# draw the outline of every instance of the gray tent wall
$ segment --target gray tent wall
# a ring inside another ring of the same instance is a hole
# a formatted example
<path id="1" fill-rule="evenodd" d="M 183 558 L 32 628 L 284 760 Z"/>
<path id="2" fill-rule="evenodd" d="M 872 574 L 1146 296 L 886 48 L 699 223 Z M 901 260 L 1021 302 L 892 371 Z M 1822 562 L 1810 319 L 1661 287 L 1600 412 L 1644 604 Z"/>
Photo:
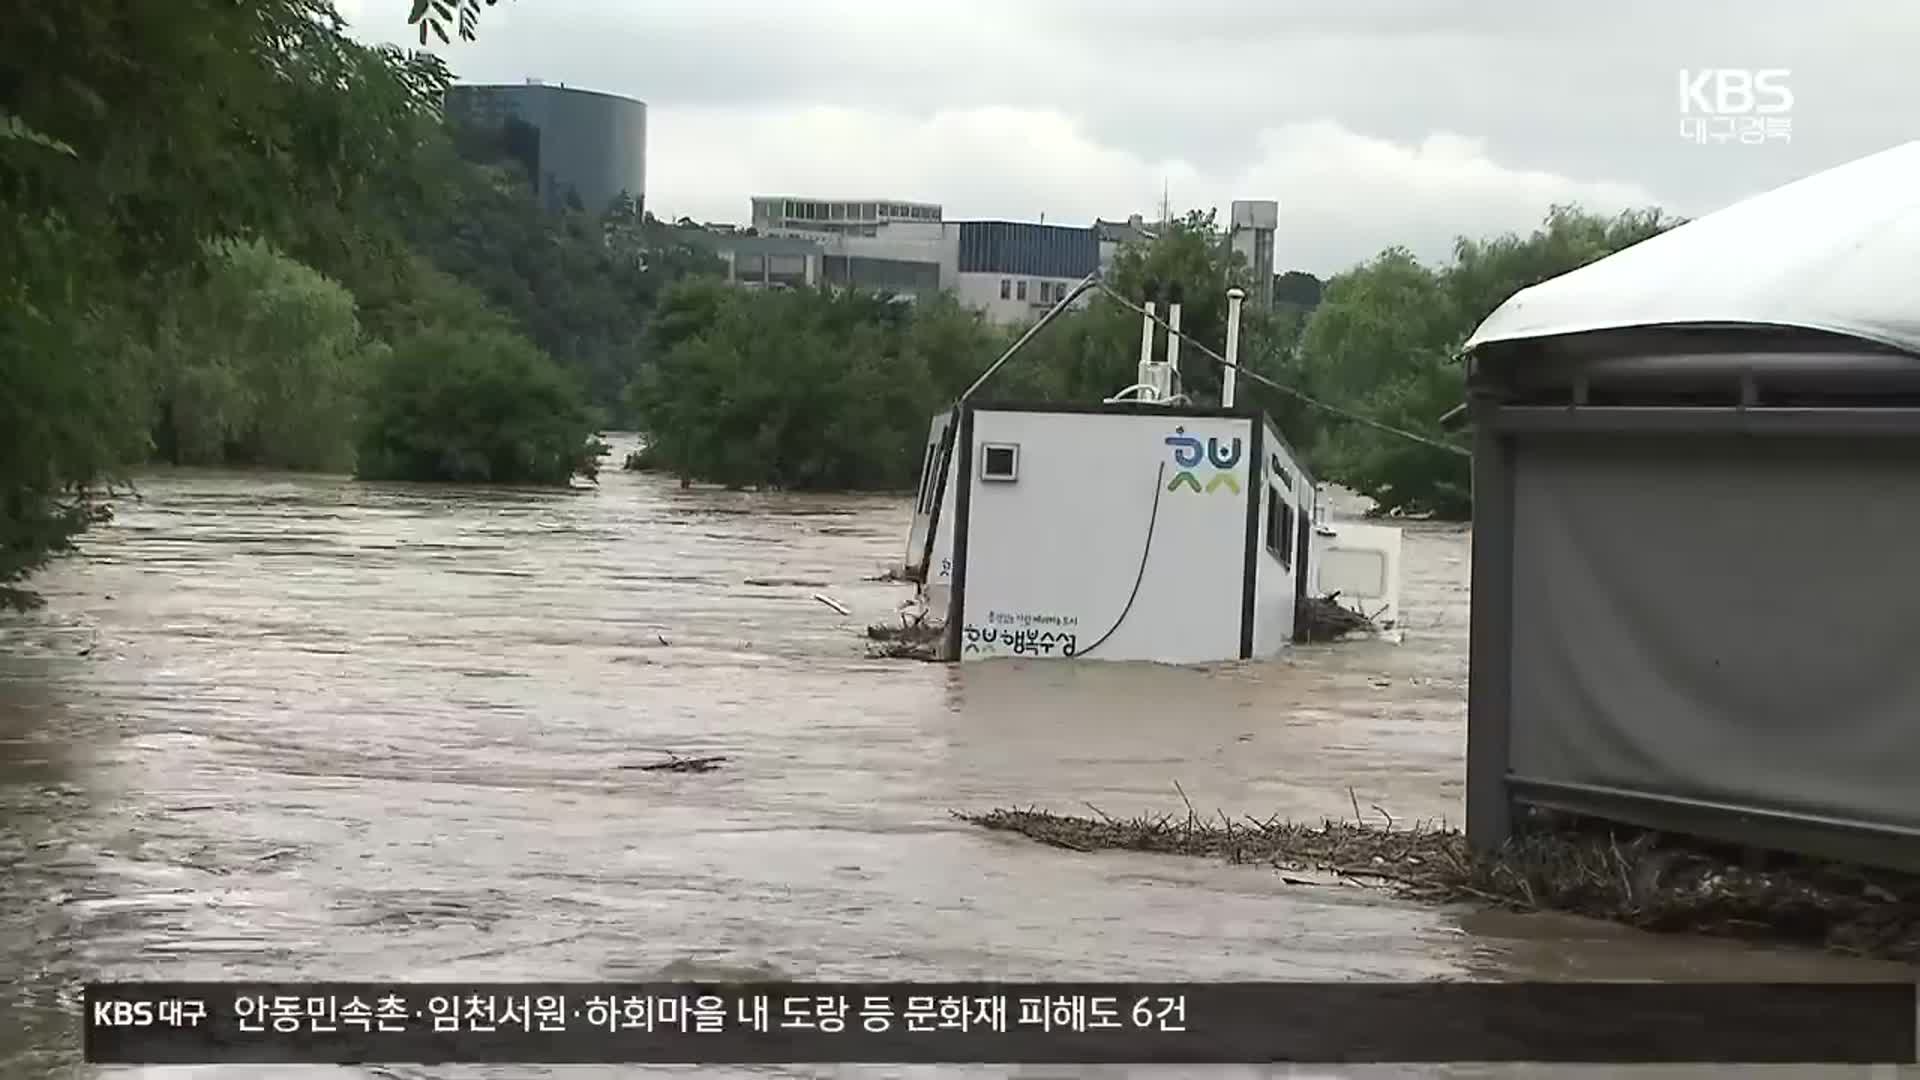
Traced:
<path id="1" fill-rule="evenodd" d="M 1476 431 L 1467 825 L 1474 846 L 1488 851 L 1510 836 L 1522 807 L 1548 808 L 1758 847 L 1920 870 L 1920 574 L 1909 563 L 1920 539 L 1920 358 L 1856 339 L 1808 331 L 1745 326 L 1597 332 L 1481 345 L 1469 359 L 1468 390 Z"/>

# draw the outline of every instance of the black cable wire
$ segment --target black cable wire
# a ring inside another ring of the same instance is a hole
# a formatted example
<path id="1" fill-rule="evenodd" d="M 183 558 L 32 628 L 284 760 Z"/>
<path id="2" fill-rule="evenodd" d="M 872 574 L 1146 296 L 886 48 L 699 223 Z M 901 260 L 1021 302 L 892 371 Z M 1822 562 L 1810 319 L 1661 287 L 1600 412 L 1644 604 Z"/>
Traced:
<path id="1" fill-rule="evenodd" d="M 1144 579 L 1145 569 L 1149 559 L 1157 518 L 1157 510 L 1163 488 L 1162 484 L 1166 462 L 1161 461 L 1157 472 L 1154 497 L 1148 523 L 1145 544 L 1133 588 L 1125 605 L 1112 627 L 1091 645 L 1084 649 L 1077 649 L 1073 654 L 1077 657 L 1084 656 L 1103 644 L 1118 630 L 1134 604 Z"/>

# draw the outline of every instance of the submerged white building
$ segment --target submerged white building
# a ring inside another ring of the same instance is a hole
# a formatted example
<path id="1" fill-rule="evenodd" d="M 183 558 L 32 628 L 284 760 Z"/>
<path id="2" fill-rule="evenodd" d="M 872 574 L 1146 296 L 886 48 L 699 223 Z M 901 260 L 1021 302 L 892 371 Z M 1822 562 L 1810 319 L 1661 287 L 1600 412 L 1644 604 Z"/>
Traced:
<path id="1" fill-rule="evenodd" d="M 967 400 L 932 419 L 905 562 L 930 613 L 945 616 L 947 658 L 968 661 L 1006 656 L 1199 663 L 1272 656 L 1294 639 L 1298 605 L 1306 598 L 1334 592 L 1385 627 L 1397 622 L 1400 532 L 1380 525 L 1330 522 L 1315 482 L 1283 435 L 1259 410 L 1233 407 L 1231 379 L 1220 406 L 1196 405 L 1178 390 L 1178 347 L 1155 360 L 1152 315 L 1143 329 L 1141 382 L 1102 402 L 1079 404 L 986 403 Z"/>

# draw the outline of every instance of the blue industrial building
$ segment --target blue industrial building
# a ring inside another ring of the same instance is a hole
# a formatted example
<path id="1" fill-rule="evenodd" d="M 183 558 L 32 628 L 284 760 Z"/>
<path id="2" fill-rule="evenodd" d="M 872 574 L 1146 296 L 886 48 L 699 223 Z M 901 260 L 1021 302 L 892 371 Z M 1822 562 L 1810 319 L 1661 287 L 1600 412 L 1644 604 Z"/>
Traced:
<path id="1" fill-rule="evenodd" d="M 1027 277 L 1080 279 L 1094 272 L 1099 266 L 1099 237 L 1092 228 L 998 221 L 966 221 L 959 223 L 957 272 L 999 274 Z"/>

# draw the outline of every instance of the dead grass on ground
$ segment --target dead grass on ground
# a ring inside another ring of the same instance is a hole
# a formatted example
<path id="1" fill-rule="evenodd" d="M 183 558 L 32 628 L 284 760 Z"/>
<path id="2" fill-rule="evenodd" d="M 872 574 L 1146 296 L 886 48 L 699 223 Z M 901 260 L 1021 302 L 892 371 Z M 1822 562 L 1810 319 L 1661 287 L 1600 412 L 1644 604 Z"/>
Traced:
<path id="1" fill-rule="evenodd" d="M 1377 821 L 1363 819 L 1356 799 L 1354 820 L 1311 823 L 1201 815 L 1188 803 L 1184 813 L 1118 819 L 1093 808 L 1095 816 L 1061 815 L 1038 809 L 1003 809 L 954 815 L 982 828 L 1013 832 L 1052 846 L 1083 852 L 1115 849 L 1206 857 L 1332 876 L 1333 881 L 1384 888 L 1406 898 L 1442 903 L 1469 902 L 1518 911 L 1555 911 L 1607 919 L 1650 931 L 1696 933 L 1818 945 L 1835 950 L 1902 961 L 1920 961 L 1920 876 L 1742 851 L 1678 837 L 1564 817 L 1537 817 L 1505 849 L 1490 857 L 1474 856 L 1461 831 L 1430 822 L 1401 823 L 1375 806 Z"/>

